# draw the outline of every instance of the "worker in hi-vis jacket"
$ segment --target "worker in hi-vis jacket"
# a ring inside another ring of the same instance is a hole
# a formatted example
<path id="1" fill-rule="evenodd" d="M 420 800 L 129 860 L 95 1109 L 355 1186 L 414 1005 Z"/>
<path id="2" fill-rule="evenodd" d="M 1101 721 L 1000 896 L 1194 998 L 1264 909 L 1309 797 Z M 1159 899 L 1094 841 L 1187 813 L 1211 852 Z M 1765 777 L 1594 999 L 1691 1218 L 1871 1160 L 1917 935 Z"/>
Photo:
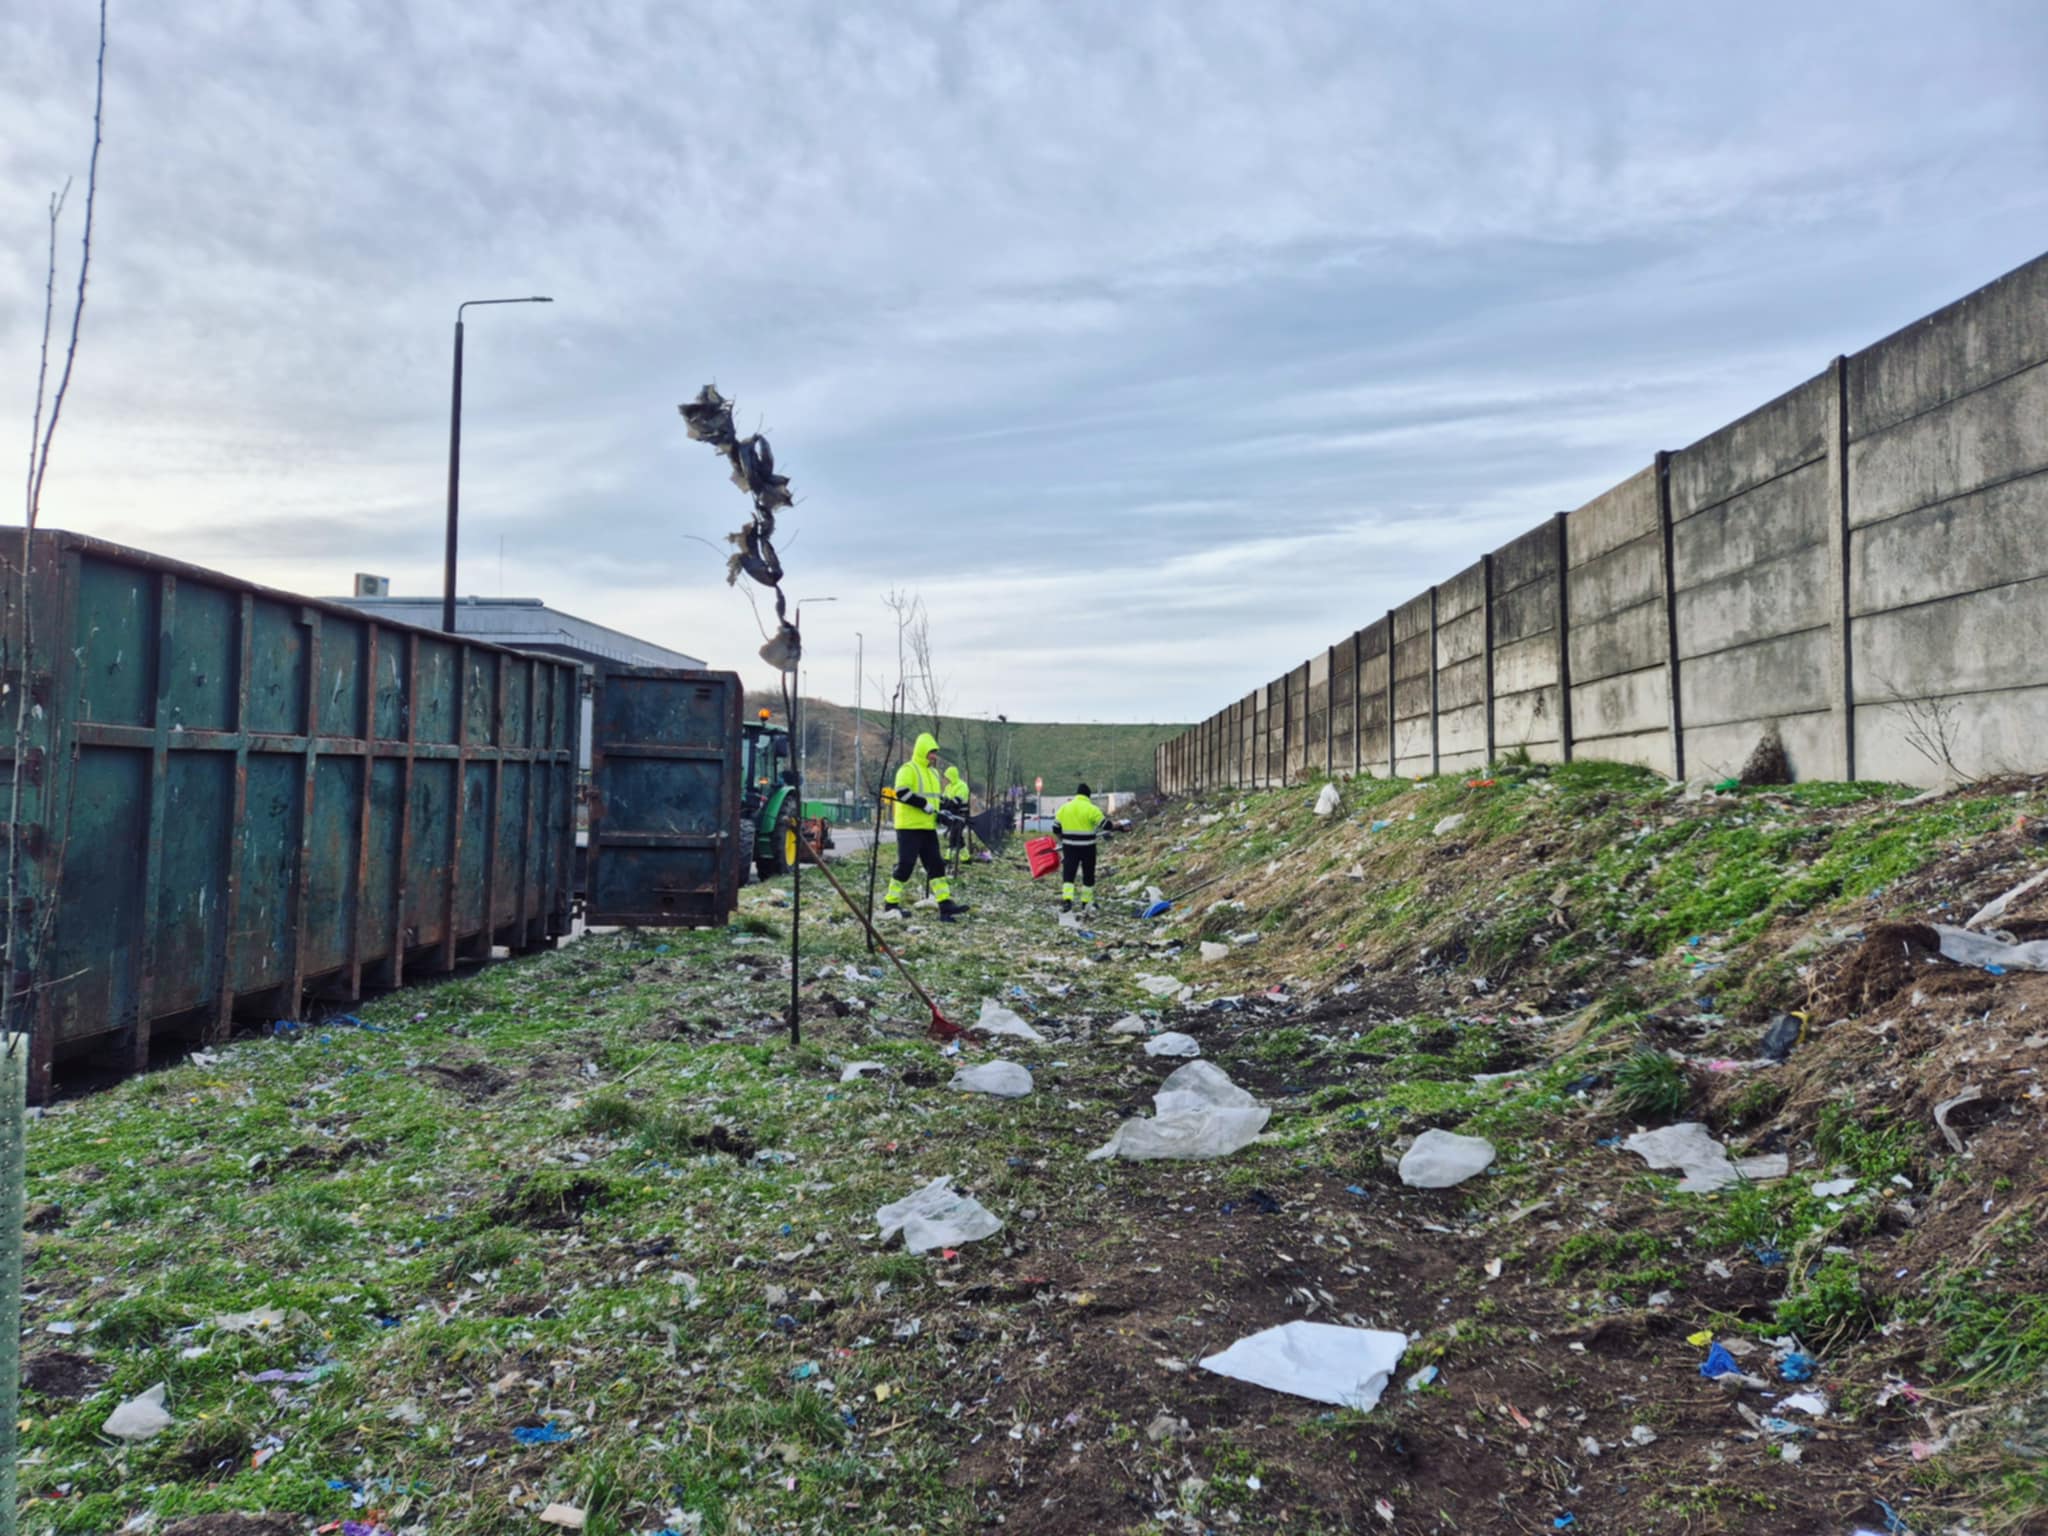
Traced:
<path id="1" fill-rule="evenodd" d="M 1097 840 L 1106 816 L 1091 800 L 1089 786 L 1084 782 L 1079 784 L 1075 796 L 1060 806 L 1053 819 L 1060 835 L 1062 858 L 1062 912 L 1072 911 L 1077 903 L 1085 910 L 1092 905 L 1096 875 Z"/>
<path id="2" fill-rule="evenodd" d="M 897 844 L 897 860 L 886 892 L 883 911 L 902 913 L 905 882 L 917 865 L 922 863 L 939 906 L 940 921 L 949 923 L 969 909 L 953 900 L 937 827 L 944 785 L 937 759 L 943 754 L 931 733 L 921 733 L 916 740 L 911 758 L 899 768 L 890 797 L 894 803 L 894 822 Z"/>
<path id="3" fill-rule="evenodd" d="M 955 869 L 968 852 L 968 822 L 971 798 L 970 788 L 956 765 L 948 764 L 944 767 L 941 797 L 941 823 L 944 834 L 946 856 Z"/>

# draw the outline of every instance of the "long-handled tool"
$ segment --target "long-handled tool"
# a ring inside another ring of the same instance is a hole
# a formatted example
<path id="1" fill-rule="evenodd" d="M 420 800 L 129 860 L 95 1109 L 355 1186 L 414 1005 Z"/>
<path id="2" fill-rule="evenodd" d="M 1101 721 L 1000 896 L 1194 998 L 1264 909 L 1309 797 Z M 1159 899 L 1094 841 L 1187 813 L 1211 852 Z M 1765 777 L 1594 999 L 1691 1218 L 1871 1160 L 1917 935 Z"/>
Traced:
<path id="1" fill-rule="evenodd" d="M 930 1011 L 929 1031 L 933 1038 L 944 1040 L 957 1039 L 968 1031 L 946 1018 L 938 1006 L 917 981 L 890 945 L 882 939 L 867 915 L 846 891 L 825 863 L 821 851 L 811 846 L 807 838 L 802 841 L 837 894 L 866 930 L 869 937 L 890 959 L 909 986 Z"/>
<path id="2" fill-rule="evenodd" d="M 1160 917 L 1171 911 L 1177 903 L 1225 878 L 1225 874 L 1218 874 L 1189 888 L 1178 896 L 1153 902 L 1140 913 L 1142 919 L 1152 919 Z"/>

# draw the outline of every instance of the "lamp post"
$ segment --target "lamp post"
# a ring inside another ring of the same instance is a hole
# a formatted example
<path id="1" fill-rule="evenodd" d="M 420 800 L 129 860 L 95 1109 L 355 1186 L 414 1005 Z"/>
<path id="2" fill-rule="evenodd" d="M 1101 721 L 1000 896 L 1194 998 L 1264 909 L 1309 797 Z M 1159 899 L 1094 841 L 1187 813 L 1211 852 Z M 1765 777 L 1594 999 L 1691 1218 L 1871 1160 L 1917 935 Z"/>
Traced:
<path id="1" fill-rule="evenodd" d="M 864 700 L 864 687 L 863 658 L 864 638 L 861 632 L 856 632 L 856 736 L 854 752 L 854 793 L 856 800 L 863 794 L 861 763 L 863 724 L 862 726 L 862 708 Z"/>
<path id="2" fill-rule="evenodd" d="M 462 310 L 474 306 L 522 303 L 552 303 L 550 296 L 525 297 L 466 301 L 459 305 L 454 337 L 450 440 L 448 478 L 442 626 L 444 633 L 456 633 L 456 588 L 464 325 Z"/>

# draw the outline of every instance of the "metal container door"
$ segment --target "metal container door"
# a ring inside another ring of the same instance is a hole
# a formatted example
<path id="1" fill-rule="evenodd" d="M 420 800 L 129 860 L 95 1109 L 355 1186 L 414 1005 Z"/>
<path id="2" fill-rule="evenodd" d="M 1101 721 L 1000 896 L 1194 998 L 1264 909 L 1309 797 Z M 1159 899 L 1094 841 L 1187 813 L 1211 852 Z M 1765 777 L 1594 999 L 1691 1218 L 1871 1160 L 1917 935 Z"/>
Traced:
<path id="1" fill-rule="evenodd" d="M 745 855 L 738 827 L 742 693 L 740 678 L 732 672 L 620 667 L 599 668 L 594 679 L 585 921 L 594 926 L 722 926 L 737 903 L 740 859 Z"/>

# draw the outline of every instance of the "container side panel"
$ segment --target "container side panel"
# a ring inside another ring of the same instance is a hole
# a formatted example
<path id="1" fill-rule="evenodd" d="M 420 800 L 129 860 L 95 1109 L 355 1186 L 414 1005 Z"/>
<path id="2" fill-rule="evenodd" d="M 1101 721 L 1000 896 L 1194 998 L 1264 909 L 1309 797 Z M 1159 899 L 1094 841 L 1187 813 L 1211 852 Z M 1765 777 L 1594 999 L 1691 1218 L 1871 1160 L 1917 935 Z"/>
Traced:
<path id="1" fill-rule="evenodd" d="M 237 993 L 257 991 L 289 981 L 295 967 L 293 901 L 297 875 L 304 762 L 297 754 L 251 753 L 247 760 L 247 779 L 236 925 L 232 943 L 232 989 Z"/>
<path id="2" fill-rule="evenodd" d="M 449 917 L 446 865 L 452 851 L 453 819 L 455 815 L 455 763 L 450 760 L 423 760 L 414 763 L 412 780 L 410 861 L 404 877 L 406 942 L 410 946 L 437 945 L 447 933 Z"/>
<path id="3" fill-rule="evenodd" d="M 406 655 L 408 637 L 402 632 L 385 629 L 380 631 L 376 673 L 373 687 L 374 709 L 374 733 L 377 739 L 395 741 L 405 739 L 409 715 Z"/>
<path id="4" fill-rule="evenodd" d="M 306 673 L 308 631 L 295 611 L 279 603 L 259 600 L 254 604 L 248 727 L 251 731 L 284 734 L 304 733 L 308 684 Z"/>
<path id="5" fill-rule="evenodd" d="M 508 762 L 501 767 L 497 813 L 498 857 L 492 872 L 493 903 L 497 921 L 502 924 L 515 916 L 521 904 L 522 873 L 526 867 L 526 795 L 531 773 L 526 763 Z M 526 898 L 529 912 L 533 909 L 537 893 L 529 891 Z"/>
<path id="6" fill-rule="evenodd" d="M 167 756 L 162 858 L 156 900 L 157 923 L 152 1008 L 159 1013 L 178 1012 L 215 1001 L 219 981 L 214 962 L 224 931 L 229 863 L 225 827 L 233 812 L 234 755 L 218 751 L 181 751 Z M 177 621 L 182 635 L 185 619 L 185 589 L 180 588 Z"/>
<path id="7" fill-rule="evenodd" d="M 154 660 L 157 645 L 159 576 L 147 570 L 90 557 L 80 560 L 73 643 L 78 664 L 78 717 L 98 724 L 152 725 L 156 682 Z"/>
<path id="8" fill-rule="evenodd" d="M 479 931 L 485 923 L 485 868 L 489 851 L 491 770 L 489 764 L 469 763 L 464 768 L 463 820 L 460 868 L 457 873 L 458 906 L 457 917 L 457 937 L 465 937 Z"/>
<path id="9" fill-rule="evenodd" d="M 185 581 L 178 588 L 175 604 L 175 633 L 172 646 L 168 725 L 173 731 L 226 730 L 234 726 L 234 670 L 238 653 L 238 598 L 226 589 Z M 217 813 L 225 820 L 225 809 Z"/>
<path id="10" fill-rule="evenodd" d="M 136 981 L 146 918 L 144 890 L 150 759 L 147 751 L 89 747 L 79 751 L 74 765 L 65 870 L 43 974 L 66 979 L 51 989 L 51 1015 L 58 1042 L 92 1037 L 127 1027 L 137 1015 Z"/>
<path id="11" fill-rule="evenodd" d="M 364 759 L 329 755 L 316 760 L 312 830 L 308 843 L 308 874 L 305 912 L 302 918 L 302 940 L 307 974 L 317 975 L 336 970 L 348 962 L 358 906 L 358 816 Z"/>
<path id="12" fill-rule="evenodd" d="M 323 616 L 321 631 L 320 670 L 317 716 L 319 731 L 323 736 L 359 737 L 364 727 L 364 667 L 368 630 L 367 624 L 353 623 Z"/>
<path id="13" fill-rule="evenodd" d="M 419 643 L 418 674 L 418 697 L 414 702 L 416 740 L 422 743 L 451 745 L 456 739 L 457 658 L 455 648 L 444 640 L 422 638 Z"/>
<path id="14" fill-rule="evenodd" d="M 467 679 L 463 694 L 468 742 L 473 746 L 495 744 L 496 677 L 499 657 L 493 652 L 472 650 L 469 654 Z"/>
<path id="15" fill-rule="evenodd" d="M 369 915 L 362 956 L 365 961 L 391 959 L 392 918 L 399 908 L 401 831 L 404 808 L 403 763 L 395 759 L 379 759 L 371 765 L 369 829 L 369 856 L 366 874 L 366 909 Z"/>
<path id="16" fill-rule="evenodd" d="M 531 732 L 529 728 L 529 715 L 532 689 L 529 674 L 531 669 L 523 661 L 509 665 L 506 671 L 504 744 L 515 749 L 524 749 L 531 745 Z"/>

